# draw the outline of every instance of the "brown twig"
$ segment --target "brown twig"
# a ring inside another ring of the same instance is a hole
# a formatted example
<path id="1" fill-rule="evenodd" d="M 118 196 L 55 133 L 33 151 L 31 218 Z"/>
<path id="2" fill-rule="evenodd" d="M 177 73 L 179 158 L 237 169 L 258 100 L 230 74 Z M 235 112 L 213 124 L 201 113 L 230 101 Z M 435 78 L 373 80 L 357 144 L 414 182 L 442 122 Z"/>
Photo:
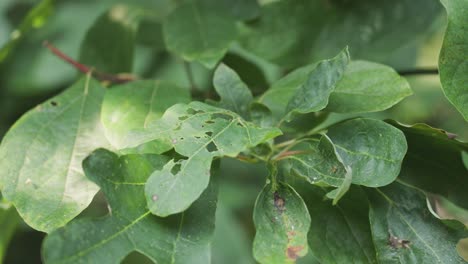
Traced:
<path id="1" fill-rule="evenodd" d="M 43 42 L 44 47 L 48 48 L 51 52 L 59 58 L 68 63 L 76 69 L 81 72 L 85 74 L 91 73 L 93 77 L 101 81 L 119 84 L 129 82 L 138 79 L 134 76 L 129 74 L 119 74 L 115 75 L 107 73 L 99 72 L 88 66 L 80 63 L 71 58 L 47 41 Z"/>

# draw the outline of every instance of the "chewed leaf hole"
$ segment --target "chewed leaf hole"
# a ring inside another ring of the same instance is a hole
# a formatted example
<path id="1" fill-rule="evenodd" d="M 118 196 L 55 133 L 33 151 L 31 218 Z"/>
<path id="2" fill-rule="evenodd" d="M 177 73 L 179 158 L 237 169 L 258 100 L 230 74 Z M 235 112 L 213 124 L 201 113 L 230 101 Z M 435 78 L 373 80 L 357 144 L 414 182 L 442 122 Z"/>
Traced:
<path id="1" fill-rule="evenodd" d="M 213 133 L 210 131 L 208 131 L 204 133 L 208 136 L 211 137 L 212 137 Z"/>
<path id="2" fill-rule="evenodd" d="M 171 172 L 174 176 L 175 175 L 180 172 L 181 168 L 181 164 L 179 163 L 176 164 L 172 167 Z"/>
<path id="3" fill-rule="evenodd" d="M 187 118 L 189 117 L 187 116 L 181 116 L 177 118 L 181 121 L 188 119 Z"/>
<path id="4" fill-rule="evenodd" d="M 51 101 L 50 104 L 55 107 L 56 106 L 58 106 L 58 103 L 55 101 Z"/>
<path id="5" fill-rule="evenodd" d="M 212 119 L 222 119 L 226 120 L 231 121 L 233 117 L 229 115 L 217 113 L 215 113 L 211 115 Z"/>
<path id="6" fill-rule="evenodd" d="M 196 110 L 192 108 L 188 108 L 190 109 L 187 109 L 187 114 L 192 115 L 204 113 L 204 111 L 200 110 Z"/>
<path id="7" fill-rule="evenodd" d="M 214 152 L 218 150 L 218 149 L 215 143 L 214 142 L 210 142 L 207 147 L 208 151 L 210 152 Z"/>
<path id="8" fill-rule="evenodd" d="M 213 124 L 216 123 L 212 120 L 206 120 L 205 123 L 208 124 Z"/>

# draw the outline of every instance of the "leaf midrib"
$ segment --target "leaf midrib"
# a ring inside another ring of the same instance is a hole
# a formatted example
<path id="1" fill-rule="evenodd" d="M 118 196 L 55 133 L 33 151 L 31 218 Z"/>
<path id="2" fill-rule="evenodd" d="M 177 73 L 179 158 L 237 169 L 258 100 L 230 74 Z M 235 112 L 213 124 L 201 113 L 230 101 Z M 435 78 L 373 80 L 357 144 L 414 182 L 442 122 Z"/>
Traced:
<path id="1" fill-rule="evenodd" d="M 236 120 L 234 118 L 228 125 L 211 138 L 206 143 L 201 146 L 191 155 L 190 156 L 184 164 L 183 168 L 178 172 L 171 186 L 167 189 L 166 194 L 172 192 L 173 189 L 175 185 L 179 180 L 181 176 L 185 174 L 185 171 L 187 166 L 193 158 L 194 157 L 202 150 L 212 142 L 220 135 L 226 131 Z M 170 197 L 166 195 L 165 197 L 167 198 L 161 200 L 160 204 L 161 203 Z"/>
<path id="2" fill-rule="evenodd" d="M 85 255 L 91 251 L 109 242 L 123 233 L 130 228 L 135 225 L 142 220 L 147 216 L 151 214 L 152 213 L 148 210 L 133 221 L 128 225 L 124 226 L 122 229 L 110 236 L 94 244 L 89 247 L 78 252 L 56 263 L 64 263 L 68 262 Z"/>
<path id="3" fill-rule="evenodd" d="M 416 236 L 436 257 L 439 263 L 443 263 L 438 255 L 432 247 L 428 244 L 427 244 L 425 240 L 421 238 L 416 230 L 404 217 L 400 210 L 396 204 L 398 204 L 394 201 L 384 193 L 378 188 L 376 188 L 376 191 L 381 195 L 388 201 L 390 206 L 389 209 L 394 208 L 396 212 L 397 212 L 399 217 L 410 229 Z"/>

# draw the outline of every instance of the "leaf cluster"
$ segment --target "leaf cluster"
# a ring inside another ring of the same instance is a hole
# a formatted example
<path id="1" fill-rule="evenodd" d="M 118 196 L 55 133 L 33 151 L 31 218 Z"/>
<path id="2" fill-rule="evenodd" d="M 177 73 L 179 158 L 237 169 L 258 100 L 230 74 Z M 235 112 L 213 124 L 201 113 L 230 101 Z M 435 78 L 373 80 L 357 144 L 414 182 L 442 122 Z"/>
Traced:
<path id="1" fill-rule="evenodd" d="M 365 114 L 387 110 L 413 93 L 408 82 L 391 67 L 368 60 L 374 52 L 380 54 L 398 47 L 398 42 L 386 40 L 396 27 L 403 24 L 387 4 L 379 6 L 373 1 L 365 1 L 349 9 L 347 1 L 316 1 L 286 0 L 263 4 L 246 0 L 231 1 L 193 0 L 167 4 L 165 12 L 153 13 L 140 6 L 115 5 L 99 17 L 89 29 L 81 46 L 80 63 L 94 67 L 70 87 L 26 113 L 9 129 L 0 146 L 0 189 L 5 200 L 5 208 L 0 207 L 0 223 L 13 231 L 17 215 L 10 213 L 12 204 L 23 220 L 34 229 L 48 233 L 41 252 L 45 263 L 117 263 L 136 250 L 156 263 L 209 263 L 216 218 L 220 212 L 218 206 L 219 163 L 230 159 L 264 165 L 269 171 L 254 205 L 253 220 L 256 231 L 253 243 L 253 256 L 259 263 L 294 263 L 305 259 L 322 263 L 464 263 L 456 249 L 457 242 L 467 235 L 465 227 L 457 221 L 462 217 L 444 218 L 438 210 L 437 200 L 456 208 L 458 213 L 466 217 L 468 208 L 466 156 L 468 145 L 444 131 L 424 124 L 406 125 L 396 121 L 371 118 Z M 461 0 L 444 0 L 449 22 L 439 64 L 444 93 L 466 119 L 467 108 L 466 48 L 465 24 L 468 5 Z M 184 87 L 167 80 L 146 80 L 127 76 L 132 70 L 137 43 L 166 51 L 184 61 L 191 87 Z M 265 64 L 265 60 L 281 65 L 287 72 L 269 84 L 229 65 L 229 61 L 243 52 Z M 386 23 L 383 30 L 358 38 L 349 33 L 341 35 L 331 44 L 325 39 L 330 32 L 346 32 L 342 21 L 353 21 L 355 28 L 375 22 L 375 17 L 361 13 L 370 9 Z M 197 63 L 209 70 L 212 89 L 199 98 L 189 63 Z M 106 216 L 99 218 L 76 217 L 88 207 L 100 189 L 110 206 Z M 46 19 L 55 1 L 43 1 L 26 17 L 18 32 L 26 33 L 37 18 Z M 427 13 L 402 34 L 404 38 L 439 11 L 431 1 Z M 0 52 L 1 63 L 19 40 L 13 39 Z M 338 122 L 329 122 L 329 115 L 359 114 L 363 117 L 343 118 Z M 0 234 L 0 261 L 5 243 L 11 235 L 11 231 Z M 414 9 L 420 1 L 399 1 L 406 4 L 405 11 Z M 309 10 L 325 10 L 321 16 L 308 15 Z M 360 50 L 363 43 L 372 44 L 375 50 Z M 320 25 L 309 32 L 303 23 Z M 149 27 L 157 34 L 151 38 L 145 32 Z M 282 13 L 288 13 L 281 22 L 274 18 Z M 257 89 L 259 83 L 268 87 Z"/>

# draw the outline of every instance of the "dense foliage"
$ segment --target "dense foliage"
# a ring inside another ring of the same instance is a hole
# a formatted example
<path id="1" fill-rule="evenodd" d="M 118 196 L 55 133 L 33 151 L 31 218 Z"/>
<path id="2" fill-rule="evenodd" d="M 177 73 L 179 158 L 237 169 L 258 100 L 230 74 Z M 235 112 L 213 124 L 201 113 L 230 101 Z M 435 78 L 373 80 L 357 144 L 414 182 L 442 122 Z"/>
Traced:
<path id="1" fill-rule="evenodd" d="M 15 232 L 28 227 L 47 234 L 40 249 L 43 263 L 110 263 L 151 261 L 157 263 L 251 263 L 296 263 L 465 263 L 468 216 L 468 144 L 453 134 L 423 123 L 404 124 L 408 119 L 391 110 L 413 93 L 413 83 L 401 75 L 417 73 L 416 53 L 447 19 L 438 65 L 443 93 L 456 111 L 448 113 L 465 139 L 468 116 L 468 6 L 467 0 L 324 1 L 296 0 L 258 1 L 254 0 L 104 1 L 6 1 L 0 4 L 17 23 L 15 30 L 4 25 L 2 30 L 12 32 L 0 51 L 1 102 L 6 117 L 0 125 L 5 132 L 0 149 L 0 263 L 5 254 Z M 403 109 L 411 117 L 412 104 Z"/>

